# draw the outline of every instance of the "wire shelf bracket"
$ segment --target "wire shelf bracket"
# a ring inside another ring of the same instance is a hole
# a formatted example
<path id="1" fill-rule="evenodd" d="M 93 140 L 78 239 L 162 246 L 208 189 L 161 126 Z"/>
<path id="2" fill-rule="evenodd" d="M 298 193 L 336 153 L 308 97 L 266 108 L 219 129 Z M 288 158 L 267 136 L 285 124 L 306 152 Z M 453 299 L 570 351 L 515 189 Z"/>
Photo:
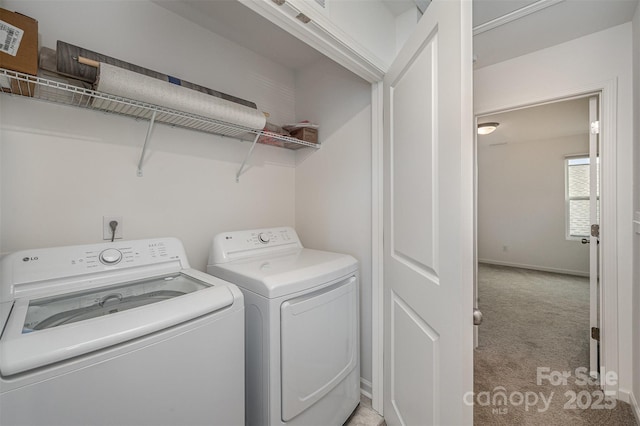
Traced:
<path id="1" fill-rule="evenodd" d="M 153 111 L 152 117 L 151 117 L 145 138 L 145 139 L 138 164 L 137 171 L 137 176 L 142 178 L 143 174 L 142 166 L 147 147 L 155 122 L 157 112 Z"/>
<path id="2" fill-rule="evenodd" d="M 236 183 L 239 183 L 239 178 L 241 175 L 246 164 L 251 156 L 254 149 L 261 135 L 257 134 L 255 137 L 253 142 L 238 171 L 236 174 Z"/>

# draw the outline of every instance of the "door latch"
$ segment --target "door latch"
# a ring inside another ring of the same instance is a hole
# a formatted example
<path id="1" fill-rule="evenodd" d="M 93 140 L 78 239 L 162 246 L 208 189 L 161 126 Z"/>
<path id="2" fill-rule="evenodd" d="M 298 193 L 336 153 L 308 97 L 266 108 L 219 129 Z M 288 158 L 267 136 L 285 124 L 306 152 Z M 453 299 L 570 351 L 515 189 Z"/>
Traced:
<path id="1" fill-rule="evenodd" d="M 600 341 L 600 329 L 597 327 L 592 327 L 591 330 L 591 338 L 597 341 Z"/>

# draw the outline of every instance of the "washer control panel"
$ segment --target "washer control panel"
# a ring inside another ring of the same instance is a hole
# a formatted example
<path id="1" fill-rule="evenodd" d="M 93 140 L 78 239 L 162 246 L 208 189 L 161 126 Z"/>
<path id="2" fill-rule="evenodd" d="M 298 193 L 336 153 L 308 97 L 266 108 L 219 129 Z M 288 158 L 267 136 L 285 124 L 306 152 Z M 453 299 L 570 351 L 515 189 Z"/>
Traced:
<path id="1" fill-rule="evenodd" d="M 280 227 L 278 228 L 269 228 L 239 231 L 226 232 L 216 235 L 214 238 L 209 260 L 209 264 L 224 263 L 235 259 L 297 248 L 302 248 L 302 245 L 295 230 L 290 227 Z"/>
<path id="2" fill-rule="evenodd" d="M 108 243 L 110 247 L 105 248 L 98 246 L 92 247 L 88 247 L 83 251 L 79 251 L 71 255 L 70 264 L 79 266 L 88 270 L 95 269 L 99 270 L 106 266 L 130 267 L 156 263 L 165 260 L 178 259 L 180 256 L 174 253 L 172 256 L 172 249 L 166 240 L 144 240 L 147 242 L 140 245 L 140 241 L 135 241 L 115 243 Z"/>
<path id="3" fill-rule="evenodd" d="M 180 268 L 189 268 L 188 260 L 181 241 L 174 238 L 161 238 L 157 239 L 124 241 L 85 245 L 28 250 L 10 254 L 3 258 L 0 279 L 6 283 L 19 284 L 32 283 L 56 279 L 68 279 L 89 273 L 104 272 L 129 268 L 147 266 L 177 261 Z M 7 289 L 1 288 L 0 292 L 4 293 Z M 2 294 L 2 299 L 9 296 Z"/>

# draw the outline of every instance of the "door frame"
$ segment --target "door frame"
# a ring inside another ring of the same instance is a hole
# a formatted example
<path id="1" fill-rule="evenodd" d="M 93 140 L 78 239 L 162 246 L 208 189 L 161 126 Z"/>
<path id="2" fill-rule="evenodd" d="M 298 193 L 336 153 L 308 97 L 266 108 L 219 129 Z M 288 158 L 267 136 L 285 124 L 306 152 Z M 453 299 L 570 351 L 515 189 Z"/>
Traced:
<path id="1" fill-rule="evenodd" d="M 372 261 L 372 378 L 372 408 L 384 416 L 383 410 L 384 346 L 384 326 L 383 322 L 384 302 L 383 275 L 384 277 L 383 228 L 383 119 L 384 114 L 383 105 L 383 82 L 372 83 L 372 100 L 371 104 L 372 118 Z"/>
<path id="2" fill-rule="evenodd" d="M 501 105 L 474 112 L 476 125 L 479 117 L 511 110 L 521 109 L 599 93 L 601 109 L 600 114 L 601 126 L 600 130 L 601 164 L 601 229 L 600 252 L 602 268 L 600 272 L 601 299 L 600 310 L 601 314 L 600 321 L 601 339 L 600 350 L 601 358 L 600 362 L 601 378 L 610 371 L 619 374 L 618 341 L 618 312 L 617 245 L 617 218 L 616 214 L 617 196 L 616 188 L 617 138 L 617 80 L 613 79 L 588 86 L 555 93 L 552 98 L 524 98 L 505 105 Z M 601 383 L 601 387 L 607 395 L 619 399 L 619 386 L 617 381 Z M 477 247 L 477 195 L 474 195 L 474 247 Z M 474 188 L 477 193 L 477 137 L 474 149 Z M 477 266 L 477 250 L 474 250 L 474 261 Z M 475 276 L 474 289 L 477 284 L 477 276 Z"/>

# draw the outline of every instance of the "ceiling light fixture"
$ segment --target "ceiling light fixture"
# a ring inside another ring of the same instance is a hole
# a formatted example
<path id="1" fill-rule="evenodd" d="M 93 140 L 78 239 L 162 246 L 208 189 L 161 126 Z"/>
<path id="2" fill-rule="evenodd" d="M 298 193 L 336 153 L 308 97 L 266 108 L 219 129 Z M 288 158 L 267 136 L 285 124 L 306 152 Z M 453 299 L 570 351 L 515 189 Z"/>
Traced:
<path id="1" fill-rule="evenodd" d="M 499 125 L 499 123 L 495 122 L 490 122 L 486 123 L 483 123 L 478 125 L 477 133 L 480 135 L 487 135 L 491 133 L 496 130 L 496 129 Z"/>

